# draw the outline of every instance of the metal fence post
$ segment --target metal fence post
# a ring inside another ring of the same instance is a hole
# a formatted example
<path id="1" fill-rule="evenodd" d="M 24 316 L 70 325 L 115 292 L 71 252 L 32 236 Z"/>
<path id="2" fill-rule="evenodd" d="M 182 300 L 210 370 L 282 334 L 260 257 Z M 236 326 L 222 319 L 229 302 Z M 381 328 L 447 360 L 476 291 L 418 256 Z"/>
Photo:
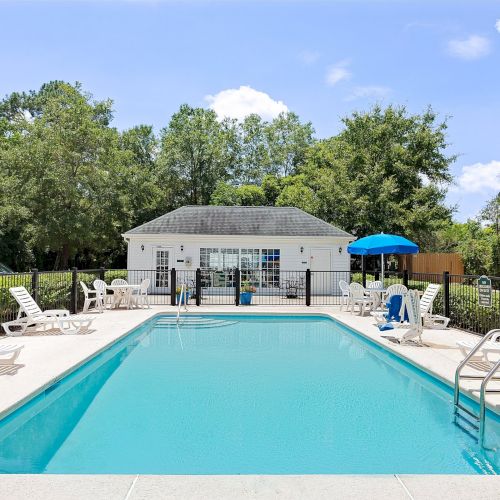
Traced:
<path id="1" fill-rule="evenodd" d="M 70 299 L 70 311 L 73 315 L 77 313 L 78 301 L 78 283 L 77 281 L 78 277 L 77 272 L 77 268 L 73 266 L 72 271 L 71 296 Z"/>
<path id="2" fill-rule="evenodd" d="M 305 289 L 306 293 L 306 306 L 310 306 L 311 304 L 311 270 L 307 268 L 306 273 Z"/>
<path id="3" fill-rule="evenodd" d="M 176 305 L 176 286 L 177 288 L 176 272 L 175 268 L 172 268 L 171 271 L 170 283 L 171 293 L 171 305 L 174 306 Z"/>
<path id="4" fill-rule="evenodd" d="M 236 267 L 235 272 L 235 305 L 238 306 L 240 305 L 240 301 L 241 283 L 241 278 L 240 269 Z"/>
<path id="5" fill-rule="evenodd" d="M 38 303 L 38 287 L 39 279 L 38 270 L 39 269 L 36 268 L 32 269 L 32 296 L 34 300 L 34 301 Z"/>
<path id="6" fill-rule="evenodd" d="M 408 271 L 409 270 L 405 269 L 403 271 L 403 285 L 408 288 L 409 280 Z"/>
<path id="7" fill-rule="evenodd" d="M 201 269 L 197 267 L 195 277 L 196 297 L 196 306 L 200 306 L 201 304 L 201 287 L 202 289 L 201 282 Z"/>
<path id="8" fill-rule="evenodd" d="M 444 316 L 449 318 L 450 316 L 450 288 L 449 273 L 450 272 L 446 271 L 443 274 L 443 302 Z"/>
<path id="9" fill-rule="evenodd" d="M 104 267 L 101 267 L 99 270 L 99 279 L 103 281 L 105 281 L 105 273 L 106 271 Z"/>

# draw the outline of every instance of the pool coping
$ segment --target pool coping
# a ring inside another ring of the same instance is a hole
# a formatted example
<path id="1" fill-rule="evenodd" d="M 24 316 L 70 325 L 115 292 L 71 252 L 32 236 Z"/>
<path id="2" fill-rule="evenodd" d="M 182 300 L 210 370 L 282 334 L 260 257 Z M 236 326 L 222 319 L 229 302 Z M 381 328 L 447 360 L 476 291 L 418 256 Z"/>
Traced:
<path id="1" fill-rule="evenodd" d="M 454 475 L 418 475 L 404 474 L 382 475 L 262 475 L 220 476 L 202 475 L 198 476 L 138 475 L 3 475 L 0 484 L 0 497 L 12 500 L 24 500 L 28 498 L 39 500 L 111 500 L 202 499 L 233 500 L 237 498 L 265 499 L 274 498 L 299 499 L 326 499 L 339 498 L 346 500 L 365 498 L 372 500 L 462 500 L 473 498 L 484 500 L 497 500 L 500 487 L 500 476 Z"/>
<path id="2" fill-rule="evenodd" d="M 454 388 L 454 380 L 441 374 L 411 357 L 412 349 L 406 353 L 401 351 L 401 345 L 389 342 L 377 332 L 378 336 L 368 334 L 355 325 L 339 316 L 339 312 L 327 311 L 316 308 L 314 310 L 295 307 L 288 311 L 272 311 L 266 306 L 252 306 L 250 310 L 234 306 L 225 306 L 218 311 L 209 306 L 202 306 L 194 310 L 183 312 L 183 315 L 231 315 L 250 316 L 254 315 L 263 316 L 322 316 L 338 322 L 345 327 L 374 345 L 379 347 L 452 389 Z M 35 387 L 13 403 L 3 407 L 0 400 L 0 421 L 72 373 L 76 371 L 91 360 L 128 336 L 137 328 L 148 321 L 152 321 L 156 316 L 175 315 L 175 311 L 167 309 L 156 310 L 155 308 L 141 310 L 150 313 L 135 322 L 129 317 L 126 329 L 117 335 L 113 335 L 109 340 L 77 361 Z M 486 397 L 486 405 L 489 410 L 500 417 L 500 401 L 493 404 L 490 397 Z M 479 399 L 476 390 L 461 386 L 461 393 L 478 403 Z M 352 315 L 347 318 L 358 321 L 361 317 Z M 23 337 L 12 338 L 4 337 L 15 342 Z M 99 335 L 99 327 L 96 331 L 88 335 Z M 70 338 L 75 336 L 64 335 L 63 337 Z"/>

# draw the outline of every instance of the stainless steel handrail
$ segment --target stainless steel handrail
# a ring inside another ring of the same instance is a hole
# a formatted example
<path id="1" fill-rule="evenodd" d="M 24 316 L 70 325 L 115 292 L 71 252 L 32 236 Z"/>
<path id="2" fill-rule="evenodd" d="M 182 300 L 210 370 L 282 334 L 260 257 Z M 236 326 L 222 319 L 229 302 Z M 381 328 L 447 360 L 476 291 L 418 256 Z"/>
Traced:
<path id="1" fill-rule="evenodd" d="M 176 322 L 177 320 L 177 324 L 179 323 L 181 306 L 184 300 L 185 311 L 188 311 L 187 307 L 186 288 L 186 284 L 184 283 L 182 284 L 181 285 L 181 291 L 180 289 L 178 308 Z"/>
<path id="2" fill-rule="evenodd" d="M 479 426 L 479 440 L 482 447 L 484 443 L 485 426 L 486 406 L 485 395 L 487 391 L 486 389 L 487 385 L 496 372 L 500 369 L 500 360 L 498 360 L 493 367 L 488 373 L 481 384 L 480 393 L 480 403 Z"/>
<path id="3" fill-rule="evenodd" d="M 479 431 L 479 442 L 480 446 L 484 446 L 485 425 L 486 413 L 486 401 L 487 385 L 494 376 L 496 372 L 500 369 L 500 359 L 496 362 L 482 379 L 480 388 L 479 415 L 475 415 L 472 411 L 460 404 L 460 385 L 461 371 L 468 363 L 473 356 L 494 336 L 500 333 L 500 329 L 493 329 L 488 332 L 480 342 L 475 345 L 464 359 L 458 366 L 455 373 L 454 404 L 454 412 L 456 416 L 459 410 L 462 410 L 469 415 L 478 421 L 478 425 L 473 427 Z M 482 377 L 473 376 L 474 380 Z"/>
<path id="4" fill-rule="evenodd" d="M 497 333 L 500 333 L 500 329 L 494 329 L 486 333 L 482 340 L 475 346 L 474 346 L 470 352 L 458 366 L 456 370 L 455 377 L 455 389 L 454 394 L 455 414 L 457 411 L 457 406 L 459 402 L 459 386 L 460 374 L 463 368 L 467 365 L 468 361 L 472 358 L 491 337 Z"/>

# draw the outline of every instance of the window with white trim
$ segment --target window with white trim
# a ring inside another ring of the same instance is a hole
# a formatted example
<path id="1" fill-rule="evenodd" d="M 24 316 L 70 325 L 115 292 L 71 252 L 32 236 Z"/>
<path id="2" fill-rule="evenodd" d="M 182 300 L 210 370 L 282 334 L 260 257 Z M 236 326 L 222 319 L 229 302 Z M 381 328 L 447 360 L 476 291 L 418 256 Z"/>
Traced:
<path id="1" fill-rule="evenodd" d="M 262 279 L 261 287 L 265 288 L 280 288 L 280 249 L 262 249 L 261 257 Z"/>
<path id="2" fill-rule="evenodd" d="M 240 255 L 241 282 L 249 281 L 251 285 L 260 286 L 259 263 L 260 249 L 240 249 Z"/>

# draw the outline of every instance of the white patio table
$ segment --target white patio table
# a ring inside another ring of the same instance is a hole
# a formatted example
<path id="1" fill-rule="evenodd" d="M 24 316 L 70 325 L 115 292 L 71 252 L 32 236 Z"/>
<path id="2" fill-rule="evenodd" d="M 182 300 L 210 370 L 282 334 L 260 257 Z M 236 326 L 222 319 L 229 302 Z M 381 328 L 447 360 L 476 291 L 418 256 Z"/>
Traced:
<path id="1" fill-rule="evenodd" d="M 385 294 L 386 294 L 387 288 L 365 288 L 365 294 L 368 295 L 374 294 L 376 298 L 376 300 L 375 304 L 373 308 L 376 309 L 381 305 Z"/>
<path id="2" fill-rule="evenodd" d="M 113 308 L 118 308 L 123 298 L 128 310 L 131 308 L 131 300 L 132 294 L 134 290 L 140 290 L 140 284 L 135 285 L 129 284 L 126 285 L 122 284 L 120 285 L 107 285 L 106 288 L 108 290 L 112 290 L 118 300 L 113 302 Z M 114 292 L 123 292 L 118 294 Z"/>

